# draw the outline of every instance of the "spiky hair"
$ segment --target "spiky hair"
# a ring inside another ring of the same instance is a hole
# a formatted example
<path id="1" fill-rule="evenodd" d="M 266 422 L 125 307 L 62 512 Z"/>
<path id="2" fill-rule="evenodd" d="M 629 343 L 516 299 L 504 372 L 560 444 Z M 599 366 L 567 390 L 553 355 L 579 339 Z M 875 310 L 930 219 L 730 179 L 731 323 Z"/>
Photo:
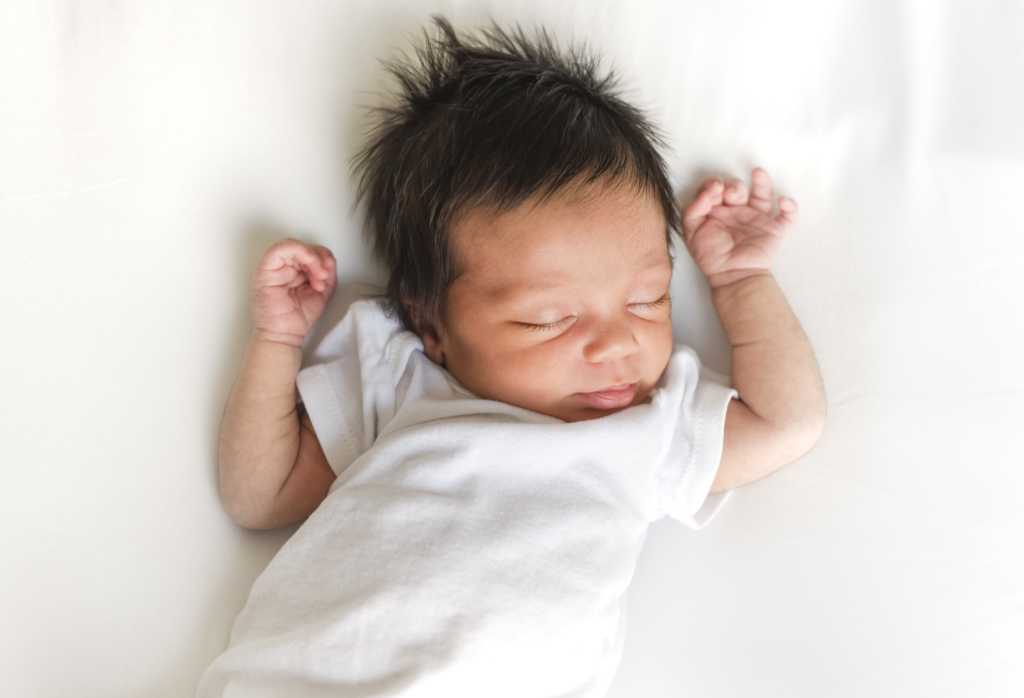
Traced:
<path id="1" fill-rule="evenodd" d="M 678 230 L 676 205 L 659 150 L 663 142 L 653 124 L 638 110 L 617 97 L 612 73 L 600 73 L 597 59 L 582 47 L 560 50 L 545 30 L 529 36 L 519 27 L 507 31 L 494 24 L 477 35 L 458 34 L 444 17 L 434 16 L 434 32 L 427 30 L 414 55 L 391 62 L 387 67 L 399 85 L 396 104 L 379 110 L 379 119 L 353 165 L 359 177 L 359 198 L 366 205 L 368 233 L 375 252 L 390 272 L 384 301 L 407 329 L 415 330 L 410 307 L 430 324 L 443 322 L 445 293 L 459 272 L 449 241 L 449 228 L 458 215 L 483 204 L 500 211 L 512 209 L 534 194 L 548 197 L 574 182 L 617 181 L 631 185 L 640 193 L 654 194 L 664 209 L 667 239 Z"/>

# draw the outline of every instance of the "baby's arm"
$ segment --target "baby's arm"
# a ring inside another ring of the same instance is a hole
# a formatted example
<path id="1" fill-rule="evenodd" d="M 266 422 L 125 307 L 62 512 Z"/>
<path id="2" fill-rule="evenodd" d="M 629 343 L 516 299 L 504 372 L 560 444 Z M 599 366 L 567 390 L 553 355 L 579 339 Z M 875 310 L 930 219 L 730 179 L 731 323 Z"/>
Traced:
<path id="1" fill-rule="evenodd" d="M 269 529 L 306 518 L 322 502 L 335 478 L 307 415 L 297 416 L 295 379 L 300 366 L 302 343 L 336 288 L 335 261 L 328 249 L 287 239 L 272 246 L 265 252 L 253 279 L 252 306 L 255 330 L 228 401 L 221 425 L 219 467 L 220 493 L 224 507 L 234 521 L 249 528 Z"/>
<path id="2" fill-rule="evenodd" d="M 797 214 L 795 201 L 779 197 L 780 213 L 772 219 L 773 192 L 770 178 L 764 170 L 754 169 L 752 191 L 739 179 L 725 184 L 715 178 L 705 182 L 697 196 L 683 211 L 684 236 L 688 249 L 710 285 L 713 304 L 733 348 L 732 384 L 740 396 L 728 406 L 721 463 L 712 487 L 712 493 L 734 488 L 762 478 L 805 454 L 814 445 L 823 430 L 826 408 L 824 390 L 813 349 L 769 269 L 782 241 L 795 225 Z"/>

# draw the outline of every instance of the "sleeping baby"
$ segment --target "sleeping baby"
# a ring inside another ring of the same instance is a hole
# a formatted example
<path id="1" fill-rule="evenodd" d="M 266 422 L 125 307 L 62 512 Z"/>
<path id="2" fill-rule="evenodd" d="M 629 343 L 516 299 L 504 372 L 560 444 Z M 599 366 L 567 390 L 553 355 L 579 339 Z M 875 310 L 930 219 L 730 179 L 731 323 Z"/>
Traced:
<path id="1" fill-rule="evenodd" d="M 492 29 L 478 37 L 464 36 L 439 19 L 414 59 L 392 66 L 401 90 L 398 104 L 385 112 L 357 162 L 373 245 L 390 275 L 382 298 L 356 302 L 318 348 L 313 365 L 300 371 L 301 345 L 336 288 L 335 260 L 326 248 L 285 239 L 266 251 L 255 274 L 252 297 L 255 331 L 222 418 L 220 490 L 226 511 L 242 526 L 265 529 L 307 519 L 257 580 L 231 634 L 230 646 L 204 674 L 198 696 L 525 698 L 598 697 L 606 692 L 621 652 L 627 589 L 650 523 L 666 515 L 697 528 L 716 512 L 727 490 L 761 478 L 809 451 L 822 431 L 825 414 L 823 386 L 811 347 L 768 268 L 797 219 L 796 203 L 774 196 L 768 173 L 754 169 L 751 183 L 708 179 L 679 216 L 654 128 L 644 115 L 618 98 L 592 59 L 577 51 L 561 52 L 548 37 Z M 733 348 L 731 385 L 703 368 L 692 350 L 672 343 L 670 241 L 679 232 L 711 289 L 712 302 Z"/>

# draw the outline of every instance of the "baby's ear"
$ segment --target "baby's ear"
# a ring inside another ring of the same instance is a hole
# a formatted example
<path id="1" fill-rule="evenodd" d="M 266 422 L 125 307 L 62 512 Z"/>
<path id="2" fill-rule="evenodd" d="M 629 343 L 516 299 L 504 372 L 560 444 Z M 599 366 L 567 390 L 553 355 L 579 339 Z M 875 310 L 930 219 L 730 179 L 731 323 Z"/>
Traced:
<path id="1" fill-rule="evenodd" d="M 424 346 L 424 353 L 435 363 L 441 366 L 445 366 L 445 357 L 442 339 L 434 323 L 427 320 L 421 308 L 417 303 L 407 300 L 404 304 L 414 327 L 414 331 L 420 338 Z"/>

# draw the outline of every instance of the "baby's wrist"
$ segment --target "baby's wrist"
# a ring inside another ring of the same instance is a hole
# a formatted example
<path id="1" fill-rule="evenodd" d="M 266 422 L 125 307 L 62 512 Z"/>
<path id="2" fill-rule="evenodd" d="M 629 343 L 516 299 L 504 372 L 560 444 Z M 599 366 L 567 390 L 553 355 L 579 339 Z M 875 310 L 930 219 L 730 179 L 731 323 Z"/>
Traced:
<path id="1" fill-rule="evenodd" d="M 768 269 L 751 269 L 733 270 L 705 275 L 706 280 L 712 290 L 723 290 L 751 278 L 761 276 L 772 276 L 771 271 Z"/>
<path id="2" fill-rule="evenodd" d="M 257 328 L 253 331 L 252 343 L 275 345 L 282 345 L 294 349 L 301 350 L 305 337 L 296 335 L 271 331 Z"/>

